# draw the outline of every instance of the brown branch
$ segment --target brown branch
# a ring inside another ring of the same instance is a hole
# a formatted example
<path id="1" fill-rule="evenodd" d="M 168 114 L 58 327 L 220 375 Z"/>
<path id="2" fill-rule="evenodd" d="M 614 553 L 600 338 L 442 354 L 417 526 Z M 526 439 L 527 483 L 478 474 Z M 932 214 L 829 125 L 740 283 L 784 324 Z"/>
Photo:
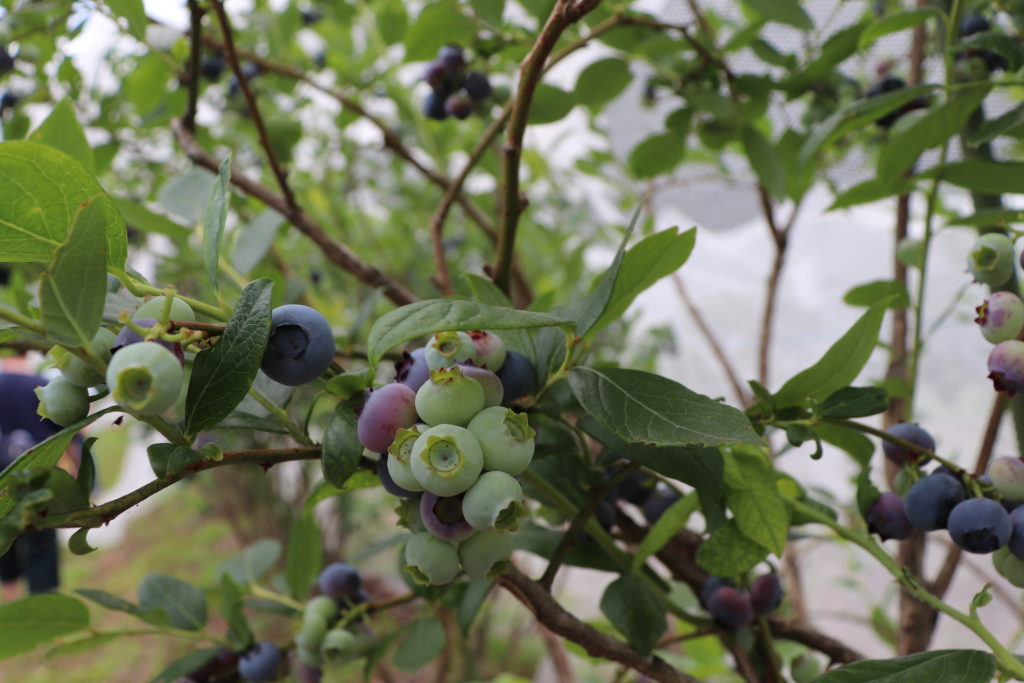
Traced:
<path id="1" fill-rule="evenodd" d="M 291 224 L 317 244 L 327 259 L 369 286 L 382 288 L 385 296 L 398 305 L 405 305 L 418 299 L 400 283 L 362 260 L 345 245 L 334 240 L 300 207 L 290 206 L 285 198 L 263 185 L 232 169 L 230 182 L 242 191 L 281 213 Z M 193 162 L 215 173 L 219 167 L 217 160 L 202 149 L 193 135 L 184 128 L 181 121 L 173 120 L 170 125 L 180 145 Z"/>
<path id="2" fill-rule="evenodd" d="M 594 629 L 566 610 L 543 588 L 513 567 L 498 579 L 498 583 L 525 606 L 532 611 L 539 622 L 550 631 L 579 645 L 591 655 L 614 661 L 627 666 L 655 680 L 670 683 L 699 683 L 698 679 L 689 676 L 676 670 L 656 655 L 642 655 L 622 641 Z"/>
<path id="3" fill-rule="evenodd" d="M 521 211 L 519 191 L 519 168 L 522 150 L 522 142 L 534 93 L 543 73 L 544 65 L 562 33 L 572 24 L 578 21 L 600 4 L 600 0 L 558 0 L 533 47 L 521 64 L 519 80 L 513 102 L 502 156 L 503 184 L 499 205 L 497 256 L 492 280 L 504 291 L 508 293 L 516 232 Z"/>
<path id="4" fill-rule="evenodd" d="M 186 112 L 182 118 L 184 127 L 191 132 L 195 132 L 195 118 L 197 109 L 199 88 L 201 47 L 201 29 L 203 12 L 199 6 L 198 0 L 187 0 L 190 13 L 191 31 L 192 36 L 187 78 L 188 90 L 188 102 Z"/>

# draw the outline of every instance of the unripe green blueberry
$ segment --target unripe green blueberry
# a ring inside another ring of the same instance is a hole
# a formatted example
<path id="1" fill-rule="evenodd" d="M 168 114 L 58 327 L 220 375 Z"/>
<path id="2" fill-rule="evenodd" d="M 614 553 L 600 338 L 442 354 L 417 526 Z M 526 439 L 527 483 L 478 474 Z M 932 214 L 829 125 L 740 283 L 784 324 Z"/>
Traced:
<path id="1" fill-rule="evenodd" d="M 468 332 L 477 350 L 478 360 L 475 364 L 485 367 L 496 374 L 505 362 L 507 351 L 504 341 L 496 334 L 486 331 L 479 330 Z"/>
<path id="2" fill-rule="evenodd" d="M 443 585 L 451 582 L 459 572 L 459 559 L 457 551 L 453 545 L 426 532 L 413 535 L 407 542 L 404 553 L 405 570 L 416 584 L 423 585 Z"/>
<path id="3" fill-rule="evenodd" d="M 133 321 L 142 318 L 153 318 L 159 320 L 163 312 L 166 296 L 159 296 L 151 299 L 142 304 L 135 312 L 132 316 Z M 196 322 L 196 315 L 188 303 L 177 297 L 172 300 L 169 320 Z"/>
<path id="4" fill-rule="evenodd" d="M 357 636 L 346 629 L 335 628 L 327 632 L 321 644 L 321 655 L 324 661 L 336 664 L 340 664 L 358 658 L 361 654 L 363 644 Z"/>
<path id="5" fill-rule="evenodd" d="M 320 616 L 328 625 L 332 622 L 338 614 L 338 606 L 334 599 L 325 595 L 320 595 L 313 598 L 307 602 L 304 611 L 304 619 L 313 615 Z"/>
<path id="6" fill-rule="evenodd" d="M 423 487 L 413 474 L 411 467 L 411 460 L 414 446 L 422 431 L 420 425 L 415 425 L 407 429 L 401 428 L 396 432 L 395 439 L 388 451 L 387 467 L 393 481 L 402 488 L 408 491 L 424 491 Z"/>
<path id="7" fill-rule="evenodd" d="M 1024 301 L 1014 293 L 1003 291 L 991 293 L 982 305 L 976 308 L 978 316 L 974 321 L 980 326 L 983 337 L 991 343 L 996 344 L 1005 341 L 1015 339 L 1024 329 Z"/>
<path id="8" fill-rule="evenodd" d="M 295 640 L 296 648 L 296 654 L 299 661 L 306 666 L 318 669 L 322 666 L 322 661 L 319 650 L 319 644 L 312 646 L 308 645 L 305 640 L 296 636 Z"/>
<path id="9" fill-rule="evenodd" d="M 515 478 L 503 471 L 490 471 L 481 475 L 466 493 L 463 499 L 463 514 L 466 520 L 471 526 L 480 531 L 495 531 L 516 530 L 519 519 L 526 514 L 521 486 Z"/>
<path id="10" fill-rule="evenodd" d="M 498 406 L 485 409 L 473 417 L 466 428 L 477 438 L 483 452 L 485 469 L 502 471 L 514 475 L 519 474 L 526 470 L 532 459 L 535 449 L 535 430 L 529 425 L 527 415 L 523 413 L 516 414 L 512 409 Z"/>
<path id="11" fill-rule="evenodd" d="M 988 469 L 988 475 L 993 485 L 1002 497 L 1015 502 L 1024 502 L 1024 460 L 1017 457 L 1002 456 L 992 459 Z"/>
<path id="12" fill-rule="evenodd" d="M 821 664 L 816 658 L 809 654 L 805 654 L 794 659 L 791 665 L 791 675 L 794 683 L 809 683 L 820 676 L 822 672 L 822 668 Z"/>
<path id="13" fill-rule="evenodd" d="M 1014 254 L 1013 243 L 1009 237 L 1000 233 L 987 233 L 979 236 L 969 252 L 968 259 L 968 267 L 978 282 L 995 287 L 1003 285 L 1013 275 L 1014 263 Z"/>
<path id="14" fill-rule="evenodd" d="M 489 532 L 478 532 L 460 544 L 458 550 L 459 558 L 463 568 L 470 577 L 484 577 L 495 579 L 509 567 L 509 557 L 514 549 L 514 545 L 511 533 L 497 534 Z"/>
<path id="15" fill-rule="evenodd" d="M 479 383 L 465 376 L 459 366 L 452 367 L 431 372 L 431 379 L 422 385 L 416 393 L 415 404 L 416 410 L 423 421 L 430 425 L 450 424 L 464 426 L 478 413 L 483 409 L 485 401 L 483 389 Z"/>
<path id="16" fill-rule="evenodd" d="M 182 385 L 183 369 L 175 355 L 160 344 L 149 342 L 141 342 L 122 348 L 112 358 L 107 370 L 106 382 L 115 401 L 124 408 L 141 415 L 157 414 L 171 407 L 177 399 Z"/>
<path id="17" fill-rule="evenodd" d="M 412 474 L 424 489 L 440 496 L 457 496 L 475 483 L 484 467 L 484 457 L 476 438 L 462 427 L 444 424 L 432 427 L 421 434 L 412 447 Z"/>
<path id="18" fill-rule="evenodd" d="M 103 383 L 105 377 L 85 361 L 68 352 L 62 360 L 60 368 L 62 374 L 70 382 L 81 387 L 90 387 Z M 111 349 L 117 336 L 111 330 L 101 327 L 94 336 L 90 344 L 92 352 L 105 362 L 109 362 L 111 355 Z"/>
<path id="19" fill-rule="evenodd" d="M 88 394 L 85 388 L 75 385 L 63 376 L 57 376 L 48 383 L 35 389 L 35 393 L 39 400 L 37 411 L 39 415 L 61 426 L 67 426 L 82 419 L 88 414 L 89 406 Z"/>
<path id="20" fill-rule="evenodd" d="M 1004 547 L 997 550 L 993 555 L 993 564 L 997 572 L 1018 588 L 1024 588 L 1024 561 L 1015 556 L 1008 547 Z"/>
<path id="21" fill-rule="evenodd" d="M 468 333 L 460 331 L 437 332 L 430 340 L 425 348 L 425 358 L 429 368 L 434 371 L 468 360 L 478 364 L 478 355 L 476 347 Z"/>
<path id="22" fill-rule="evenodd" d="M 301 626 L 297 636 L 302 636 L 303 642 L 310 644 L 319 643 L 327 632 L 329 627 L 328 621 L 319 614 L 313 613 L 306 613 L 303 617 Z"/>

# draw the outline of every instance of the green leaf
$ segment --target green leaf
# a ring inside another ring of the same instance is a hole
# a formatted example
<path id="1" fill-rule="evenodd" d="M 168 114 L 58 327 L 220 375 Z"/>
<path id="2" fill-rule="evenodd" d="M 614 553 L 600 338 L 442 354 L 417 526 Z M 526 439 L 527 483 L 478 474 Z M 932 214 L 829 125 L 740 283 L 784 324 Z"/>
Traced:
<path id="1" fill-rule="evenodd" d="M 207 277 L 215 294 L 219 290 L 219 286 L 217 276 L 219 268 L 220 244 L 227 216 L 230 200 L 229 186 L 231 171 L 232 156 L 229 152 L 220 165 L 217 180 L 214 184 L 207 203 L 204 216 L 203 227 L 204 259 Z"/>
<path id="2" fill-rule="evenodd" d="M 96 473 L 95 458 L 93 454 L 93 447 L 98 438 L 96 437 L 88 437 L 83 443 L 81 449 L 81 455 L 79 469 L 76 479 L 79 490 L 86 501 L 88 501 L 95 485 L 96 477 Z"/>
<path id="3" fill-rule="evenodd" d="M 312 514 L 306 513 L 297 517 L 293 523 L 289 532 L 286 559 L 285 575 L 292 597 L 298 599 L 305 599 L 322 566 L 323 556 L 319 530 Z"/>
<path id="4" fill-rule="evenodd" d="M 660 550 L 681 530 L 685 527 L 692 513 L 699 509 L 699 498 L 697 492 L 693 491 L 674 502 L 653 525 L 634 551 L 632 563 L 632 571 L 637 572 L 651 555 L 655 554 Z"/>
<path id="5" fill-rule="evenodd" d="M 468 633 L 474 619 L 484 604 L 487 597 L 494 585 L 493 581 L 484 577 L 477 577 L 470 580 L 464 593 L 459 603 L 457 615 L 460 629 L 464 635 Z"/>
<path id="6" fill-rule="evenodd" d="M 344 485 L 340 488 L 334 486 L 325 480 L 318 481 L 310 492 L 304 504 L 304 510 L 309 511 L 318 503 L 333 496 L 347 493 L 351 491 L 378 486 L 380 482 L 375 472 L 360 469 L 347 479 Z"/>
<path id="7" fill-rule="evenodd" d="M 40 594 L 0 605 L 0 659 L 9 657 L 29 651 L 41 644 L 52 642 L 55 638 L 89 628 L 89 614 L 87 608 L 81 601 L 69 596 L 57 594 Z"/>
<path id="8" fill-rule="evenodd" d="M 92 150 L 78 121 L 74 110 L 69 100 L 65 98 L 55 106 L 49 115 L 29 137 L 30 140 L 46 144 L 59 150 L 80 163 L 87 172 L 94 173 L 94 162 Z"/>
<path id="9" fill-rule="evenodd" d="M 939 178 L 944 181 L 969 190 L 991 195 L 1024 193 L 1024 162 L 1004 162 L 977 160 L 966 160 L 937 166 L 916 176 L 918 178 Z"/>
<path id="10" fill-rule="evenodd" d="M 396 668 L 413 674 L 418 671 L 443 651 L 446 640 L 445 630 L 440 620 L 431 617 L 418 620 L 412 623 L 402 641 L 399 645 L 392 659 L 392 663 Z"/>
<path id="11" fill-rule="evenodd" d="M 171 627 L 194 631 L 202 628 L 207 620 L 206 598 L 202 590 L 188 583 L 170 575 L 159 573 L 150 573 L 140 582 L 138 590 L 139 604 L 143 609 L 152 610 L 160 609 L 167 613 Z"/>
<path id="12" fill-rule="evenodd" d="M 68 547 L 70 552 L 75 555 L 85 555 L 98 549 L 88 544 L 87 534 L 90 529 L 87 527 L 81 527 L 73 533 L 68 542 Z"/>
<path id="13" fill-rule="evenodd" d="M 683 160 L 686 148 L 686 138 L 673 130 L 649 136 L 639 143 L 630 153 L 628 161 L 629 169 L 634 176 L 640 179 L 650 178 L 670 172 Z"/>
<path id="14" fill-rule="evenodd" d="M 596 61 L 587 66 L 580 74 L 577 80 L 574 93 L 575 99 L 592 110 L 596 110 L 617 96 L 628 86 L 632 79 L 628 64 L 625 60 L 612 57 Z"/>
<path id="15" fill-rule="evenodd" d="M 889 197 L 909 193 L 913 188 L 912 182 L 901 178 L 894 184 L 884 184 L 877 178 L 871 178 L 852 187 L 839 194 L 827 210 L 831 211 L 876 201 Z"/>
<path id="16" fill-rule="evenodd" d="M 71 347 L 88 347 L 100 326 L 106 295 L 106 270 L 107 254 L 104 237 L 104 204 L 95 199 L 81 208 L 68 235 L 67 240 L 57 248 L 50 266 L 41 279 L 39 292 L 42 320 L 48 336 L 55 341 Z"/>
<path id="17" fill-rule="evenodd" d="M 775 484 L 775 472 L 763 457 L 731 452 L 726 459 L 727 464 L 732 458 L 740 467 L 726 469 L 735 473 L 733 477 L 727 477 L 726 503 L 733 514 L 733 520 L 740 532 L 750 540 L 780 556 L 784 550 L 789 524 L 788 510 Z"/>
<path id="18" fill-rule="evenodd" d="M 120 639 L 122 636 L 118 634 L 105 634 L 93 636 L 90 635 L 62 643 L 48 650 L 45 656 L 47 660 L 63 656 L 83 653 L 106 644 Z"/>
<path id="19" fill-rule="evenodd" d="M 815 683 L 913 683 L 921 681 L 937 681 L 963 683 L 990 683 L 996 675 L 996 660 L 990 653 L 974 650 L 936 650 L 897 658 L 880 660 L 868 660 L 848 664 L 823 674 L 815 679 Z"/>
<path id="20" fill-rule="evenodd" d="M 406 30 L 403 40 L 406 50 L 405 61 L 426 61 L 434 58 L 438 50 L 444 45 L 449 43 L 466 45 L 471 43 L 478 28 L 473 20 L 462 13 L 451 2 L 436 2 L 426 5 L 416 19 Z"/>
<path id="21" fill-rule="evenodd" d="M 743 4 L 748 7 L 767 20 L 789 25 L 805 31 L 814 30 L 814 25 L 811 19 L 801 6 L 799 0 L 743 0 Z"/>
<path id="22" fill-rule="evenodd" d="M 247 648 L 253 641 L 254 637 L 243 610 L 243 595 L 241 586 L 226 573 L 221 573 L 220 582 L 219 610 L 228 627 L 228 639 L 235 649 Z"/>
<path id="23" fill-rule="evenodd" d="M 189 652 L 174 661 L 153 678 L 149 683 L 171 683 L 195 671 L 210 661 L 223 650 L 222 646 L 215 646 Z"/>
<path id="24" fill-rule="evenodd" d="M 529 125 L 539 125 L 557 121 L 565 117 L 577 103 L 573 94 L 555 86 L 542 82 L 537 85 L 530 106 L 528 121 Z"/>
<path id="25" fill-rule="evenodd" d="M 738 443 L 762 444 L 762 440 L 754 431 L 748 419 L 741 411 L 690 390 L 674 381 L 642 371 L 613 368 L 576 367 L 569 372 L 569 383 L 575 395 L 585 409 L 615 434 L 628 442 L 664 446 L 714 445 Z"/>
<path id="26" fill-rule="evenodd" d="M 797 374 L 787 381 L 775 395 L 774 400 L 778 408 L 801 404 L 810 397 L 821 402 L 835 391 L 852 383 L 865 365 L 876 345 L 881 324 L 888 305 L 888 300 L 877 303 L 870 307 L 839 340 L 830 347 L 818 362 Z"/>
<path id="27" fill-rule="evenodd" d="M 724 577 L 736 576 L 752 569 L 768 555 L 769 551 L 748 538 L 740 531 L 735 521 L 730 520 L 715 530 L 708 539 L 703 542 L 698 549 L 696 557 L 698 564 L 712 575 Z"/>
<path id="28" fill-rule="evenodd" d="M 282 551 L 280 542 L 274 539 L 262 539 L 248 546 L 239 554 L 221 563 L 216 573 L 217 575 L 228 574 L 237 584 L 244 585 L 260 580 L 262 576 L 275 566 Z"/>
<path id="29" fill-rule="evenodd" d="M 161 608 L 147 609 L 105 591 L 92 589 L 76 589 L 75 592 L 84 597 L 107 609 L 127 613 L 152 624 L 164 626 L 169 624 L 169 618 L 166 612 Z"/>
<path id="30" fill-rule="evenodd" d="M 376 366 L 388 350 L 404 342 L 437 332 L 481 329 L 494 330 L 546 327 L 553 326 L 571 328 L 572 322 L 547 314 L 530 312 L 467 301 L 451 300 L 423 300 L 390 311 L 375 321 L 368 335 L 368 361 Z"/>
<path id="31" fill-rule="evenodd" d="M 970 146 L 978 146 L 990 141 L 1001 135 L 1009 133 L 1024 125 L 1024 102 L 993 119 L 986 119 L 967 141 Z"/>
<path id="32" fill-rule="evenodd" d="M 191 435 L 212 427 L 229 415 L 247 394 L 258 371 L 269 336 L 272 280 L 260 278 L 247 285 L 235 307 L 224 331 L 216 345 L 196 355 L 188 388 L 185 407 L 185 432 Z"/>
<path id="33" fill-rule="evenodd" d="M 244 230 L 237 240 L 231 258 L 232 265 L 241 273 L 248 274 L 264 257 L 272 245 L 280 227 L 283 222 L 283 217 L 272 209 L 266 209 L 257 216 Z"/>
<path id="34" fill-rule="evenodd" d="M 814 433 L 822 440 L 843 450 L 852 456 L 857 462 L 862 467 L 870 461 L 875 449 L 873 442 L 861 433 L 853 429 L 839 425 L 828 423 L 822 423 L 813 427 Z"/>
<path id="35" fill-rule="evenodd" d="M 920 25 L 932 17 L 942 20 L 944 14 L 937 8 L 926 8 L 888 14 L 871 22 L 864 30 L 858 42 L 858 49 L 863 50 L 868 47 L 878 39 L 883 36 Z"/>
<path id="36" fill-rule="evenodd" d="M 1016 38 L 1002 33 L 993 31 L 972 35 L 960 45 L 955 47 L 954 50 L 962 49 L 987 51 L 995 53 L 1005 58 L 1007 62 L 1007 73 L 1017 72 L 1024 63 L 1024 48 Z"/>
<path id="37" fill-rule="evenodd" d="M 905 284 L 901 282 L 892 280 L 881 280 L 853 287 L 844 296 L 844 302 L 850 305 L 869 307 L 885 299 L 889 308 L 898 309 L 909 307 L 909 296 Z"/>
<path id="38" fill-rule="evenodd" d="M 363 451 L 363 447 L 358 438 L 356 430 L 356 417 L 351 408 L 344 404 L 339 404 L 325 431 L 322 441 L 322 466 L 324 477 L 330 484 L 338 488 L 344 487 L 345 482 L 357 471 Z"/>
<path id="39" fill-rule="evenodd" d="M 871 416 L 885 411 L 888 406 L 888 394 L 882 387 L 856 387 L 848 386 L 840 389 L 829 396 L 821 406 L 821 415 L 826 418 L 841 419 Z"/>
<path id="40" fill-rule="evenodd" d="M 909 126 L 890 136 L 889 140 L 881 147 L 877 169 L 877 177 L 880 183 L 886 186 L 894 184 L 925 150 L 941 145 L 960 132 L 991 90 L 991 84 L 983 84 L 957 93 L 942 105 L 929 110 Z"/>
<path id="41" fill-rule="evenodd" d="M 7 262 L 50 262 L 56 249 L 65 241 L 83 203 L 95 201 L 101 205 L 102 222 L 106 236 L 108 265 L 118 269 L 123 266 L 127 252 L 127 238 L 123 221 L 110 200 L 89 173 L 75 160 L 50 146 L 28 141 L 0 142 L 0 253 Z"/>
<path id="42" fill-rule="evenodd" d="M 502 290 L 489 279 L 472 273 L 463 276 L 472 293 L 474 299 L 483 304 L 508 308 L 515 308 Z M 534 363 L 535 360 L 535 351 L 529 333 L 522 329 L 505 329 L 500 336 L 508 348 L 520 352 Z"/>
<path id="43" fill-rule="evenodd" d="M 999 227 L 1006 227 L 1011 224 L 1024 222 L 1024 212 L 1011 209 L 989 209 L 979 211 L 970 215 L 952 218 L 948 221 L 947 225 L 958 225 L 980 227 L 994 226 Z"/>
<path id="44" fill-rule="evenodd" d="M 145 40 L 146 28 L 148 23 L 143 2 L 143 0 L 105 0 L 105 3 L 116 16 L 126 19 L 129 32 L 136 38 L 140 40 Z"/>
<path id="45" fill-rule="evenodd" d="M 625 635 L 630 645 L 641 655 L 647 655 L 652 652 L 659 639 L 664 633 L 666 629 L 665 609 L 660 603 L 657 597 L 638 577 L 624 574 L 607 586 L 600 601 L 601 610 L 618 631 Z"/>
<path id="46" fill-rule="evenodd" d="M 742 141 L 745 153 L 750 161 L 751 166 L 764 188 L 773 196 L 779 199 L 786 197 L 786 170 L 775 146 L 754 126 L 745 126 L 742 130 Z"/>
<path id="47" fill-rule="evenodd" d="M 578 330 L 577 334 L 592 334 L 619 319 L 637 297 L 660 279 L 675 272 L 686 262 L 694 247 L 696 236 L 696 228 L 679 233 L 677 228 L 673 227 L 648 236 L 629 249 L 623 256 L 610 297 L 599 319 L 586 332 Z"/>
<path id="48" fill-rule="evenodd" d="M 185 238 L 191 234 L 190 230 L 162 215 L 149 210 L 139 203 L 122 197 L 111 197 L 113 203 L 124 219 L 127 224 L 133 228 L 144 232 L 160 234 L 177 239 Z"/>

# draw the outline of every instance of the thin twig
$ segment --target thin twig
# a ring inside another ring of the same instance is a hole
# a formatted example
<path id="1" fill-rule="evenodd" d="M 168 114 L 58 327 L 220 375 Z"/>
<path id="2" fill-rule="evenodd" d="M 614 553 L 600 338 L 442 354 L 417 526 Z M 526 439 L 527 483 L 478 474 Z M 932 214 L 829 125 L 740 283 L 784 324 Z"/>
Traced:
<path id="1" fill-rule="evenodd" d="M 195 133 L 195 118 L 198 104 L 199 86 L 199 73 L 201 52 L 202 20 L 203 13 L 197 0 L 188 0 L 192 37 L 187 79 L 188 85 L 188 103 L 186 112 L 182 118 L 184 127 L 191 132 Z"/>

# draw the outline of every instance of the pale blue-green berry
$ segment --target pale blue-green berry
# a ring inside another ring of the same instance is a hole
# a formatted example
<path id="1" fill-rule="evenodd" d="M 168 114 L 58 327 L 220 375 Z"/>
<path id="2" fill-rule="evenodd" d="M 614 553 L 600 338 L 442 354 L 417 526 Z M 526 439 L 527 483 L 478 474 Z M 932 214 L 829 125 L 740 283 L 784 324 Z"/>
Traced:
<path id="1" fill-rule="evenodd" d="M 1001 456 L 993 459 L 990 463 L 987 473 L 993 485 L 1002 497 L 1015 502 L 1024 502 L 1024 460 L 1018 457 Z"/>
<path id="2" fill-rule="evenodd" d="M 509 474 L 499 471 L 490 471 L 481 475 L 473 486 L 468 490 L 463 498 L 462 511 L 467 522 L 474 528 L 480 531 L 496 531 L 515 530 L 518 524 L 518 520 L 526 514 L 522 489 L 518 481 Z"/>
<path id="3" fill-rule="evenodd" d="M 976 308 L 978 316 L 974 321 L 980 326 L 983 337 L 991 343 L 995 344 L 1014 339 L 1019 336 L 1024 327 L 1024 303 L 1019 296 L 1011 292 L 999 291 L 991 294 L 982 305 Z"/>
<path id="4" fill-rule="evenodd" d="M 177 399 L 181 389 L 183 374 L 182 366 L 172 352 L 159 344 L 151 342 L 141 342 L 124 347 L 114 354 L 107 368 L 106 382 L 115 401 L 125 409 L 140 415 L 158 414 L 171 407 Z"/>
<path id="5" fill-rule="evenodd" d="M 313 598 L 306 603 L 304 610 L 304 618 L 314 615 L 318 616 L 323 619 L 326 623 L 330 624 L 338 614 L 338 606 L 334 599 L 325 595 L 320 595 Z"/>
<path id="6" fill-rule="evenodd" d="M 535 449 L 534 439 L 536 432 L 529 424 L 527 415 L 522 413 L 517 414 L 512 409 L 498 406 L 488 408 L 476 414 L 467 426 L 468 430 L 476 436 L 484 455 L 484 468 L 488 470 L 497 470 L 516 475 L 526 470 L 532 459 Z"/>
<path id="7" fill-rule="evenodd" d="M 400 428 L 396 433 L 395 439 L 388 451 L 387 467 L 393 481 L 400 487 L 406 490 L 415 492 L 425 490 L 413 474 L 410 464 L 414 445 L 422 432 L 420 425 L 414 425 L 408 429 Z"/>
<path id="8" fill-rule="evenodd" d="M 165 296 L 159 296 L 151 299 L 142 304 L 135 312 L 132 316 L 133 321 L 142 318 L 151 318 L 159 320 L 162 316 L 166 298 Z M 196 316 L 192 308 L 182 299 L 176 297 L 172 300 L 169 318 L 170 320 L 196 322 Z"/>
<path id="9" fill-rule="evenodd" d="M 504 397 L 504 387 L 497 375 L 488 369 L 468 364 L 460 364 L 460 368 L 465 376 L 477 382 L 482 388 L 484 392 L 484 408 L 501 405 Z"/>
<path id="10" fill-rule="evenodd" d="M 978 282 L 995 287 L 1005 284 L 1010 278 L 1014 271 L 1014 252 L 1012 240 L 1004 234 L 991 232 L 980 235 L 970 250 L 968 257 L 968 267 Z"/>
<path id="11" fill-rule="evenodd" d="M 478 360 L 476 364 L 496 373 L 500 370 L 506 359 L 507 351 L 504 341 L 497 335 L 491 332 L 480 330 L 468 332 L 477 350 Z"/>
<path id="12" fill-rule="evenodd" d="M 509 565 L 509 557 L 514 549 L 513 536 L 508 533 L 498 534 L 487 532 L 478 532 L 461 543 L 458 548 L 459 558 L 463 568 L 470 577 L 485 577 L 493 579 L 505 571 Z"/>
<path id="13" fill-rule="evenodd" d="M 85 388 L 75 385 L 63 376 L 57 376 L 45 385 L 36 388 L 35 393 L 39 400 L 37 410 L 38 414 L 61 426 L 67 426 L 80 420 L 88 414 L 89 406 L 88 394 Z"/>
<path id="14" fill-rule="evenodd" d="M 485 402 L 484 390 L 478 382 L 464 375 L 460 366 L 452 367 L 430 372 L 432 378 L 417 390 L 415 398 L 415 408 L 420 417 L 429 425 L 451 424 L 464 426 L 478 413 L 483 409 Z"/>
<path id="15" fill-rule="evenodd" d="M 457 551 L 451 543 L 437 538 L 426 532 L 414 534 L 407 542 L 404 553 L 405 570 L 417 585 L 443 585 L 451 582 L 459 572 L 459 559 Z"/>
<path id="16" fill-rule="evenodd" d="M 361 654 L 362 645 L 356 635 L 345 629 L 336 628 L 327 632 L 321 644 L 321 653 L 323 660 L 335 664 L 340 664 L 358 658 Z"/>
<path id="17" fill-rule="evenodd" d="M 440 332 L 433 335 L 425 348 L 425 357 L 428 367 L 432 370 L 438 370 L 468 360 L 477 363 L 478 359 L 477 350 L 470 335 L 461 331 L 451 331 L 447 332 Z"/>
<path id="18" fill-rule="evenodd" d="M 301 626 L 298 635 L 302 637 L 303 641 L 307 643 L 319 643 L 327 632 L 329 628 L 328 622 L 320 614 L 312 613 L 305 613 L 303 617 Z"/>
<path id="19" fill-rule="evenodd" d="M 67 353 L 62 360 L 60 366 L 61 373 L 70 382 L 81 387 L 90 387 L 103 383 L 104 375 L 86 362 L 73 354 Z M 92 352 L 104 362 L 108 362 L 111 357 L 111 349 L 117 336 L 111 330 L 101 327 L 94 336 L 90 344 Z"/>
<path id="20" fill-rule="evenodd" d="M 483 456 L 477 439 L 466 429 L 454 425 L 442 424 L 428 429 L 421 434 L 414 444 L 411 459 L 412 474 L 424 489 L 443 497 L 455 496 L 467 490 L 477 481 L 483 468 Z"/>

